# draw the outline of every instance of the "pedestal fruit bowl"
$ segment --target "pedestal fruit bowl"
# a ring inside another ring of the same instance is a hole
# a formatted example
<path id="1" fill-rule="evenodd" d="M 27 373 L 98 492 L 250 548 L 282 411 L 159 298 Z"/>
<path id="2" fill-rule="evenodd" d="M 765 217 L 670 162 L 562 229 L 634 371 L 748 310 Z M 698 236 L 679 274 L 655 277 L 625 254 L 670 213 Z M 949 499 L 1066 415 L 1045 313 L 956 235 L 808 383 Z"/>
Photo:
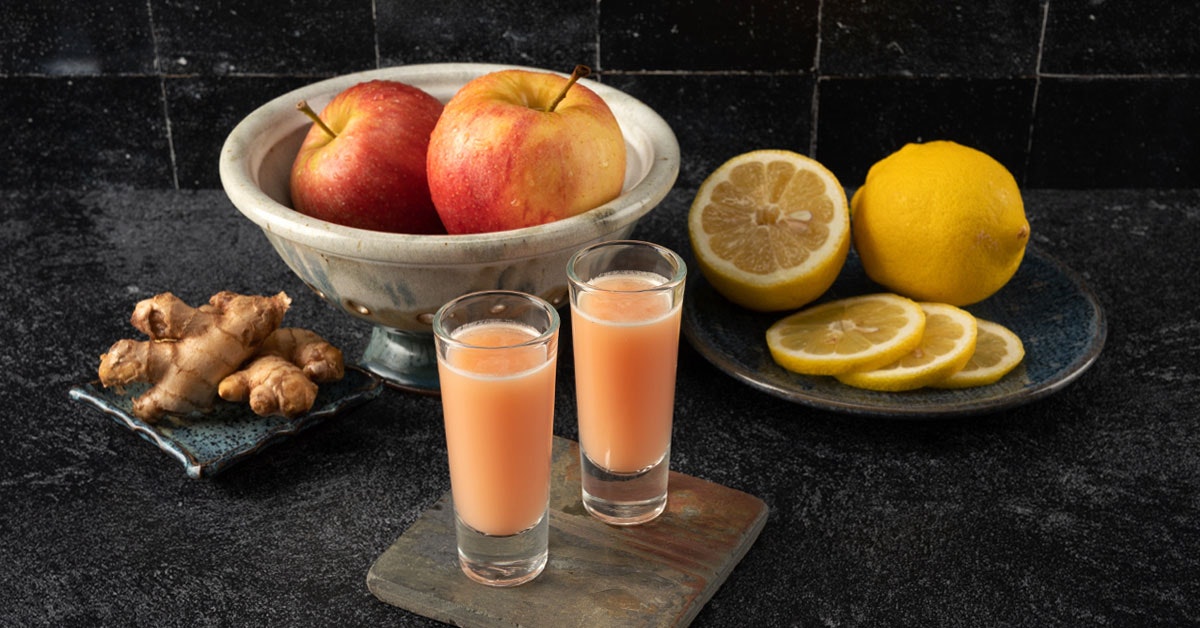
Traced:
<path id="1" fill-rule="evenodd" d="M 376 79 L 401 81 L 419 87 L 445 103 L 470 79 L 513 66 L 450 63 L 400 66 L 344 75 L 308 85 L 267 102 L 235 126 L 223 146 L 219 166 L 222 184 L 233 206 L 261 228 L 269 242 L 292 271 L 317 294 L 352 317 L 373 324 L 372 337 L 361 358 L 362 365 L 395 387 L 433 392 L 438 389 L 431 325 L 433 313 L 444 303 L 465 293 L 487 289 L 511 289 L 538 295 L 558 307 L 566 303 L 566 262 L 575 251 L 594 242 L 628 237 L 638 221 L 665 197 L 679 173 L 679 146 L 667 123 L 648 106 L 621 91 L 590 81 L 585 84 L 604 99 L 617 119 L 627 146 L 625 185 L 617 198 L 582 214 L 542 225 L 498 232 L 460 235 L 414 235 L 355 229 L 313 218 L 292 210 L 289 189 L 289 170 L 311 122 L 295 108 L 304 99 L 318 112 L 339 92 L 360 82 Z"/>

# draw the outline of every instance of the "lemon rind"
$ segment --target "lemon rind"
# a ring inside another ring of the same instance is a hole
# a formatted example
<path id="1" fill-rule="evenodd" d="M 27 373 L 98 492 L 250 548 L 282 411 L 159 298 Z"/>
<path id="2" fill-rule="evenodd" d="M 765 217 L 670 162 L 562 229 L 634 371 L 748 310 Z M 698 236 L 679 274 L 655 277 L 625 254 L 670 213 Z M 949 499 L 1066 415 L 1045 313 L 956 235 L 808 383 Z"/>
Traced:
<path id="1" fill-rule="evenodd" d="M 982 319 L 976 319 L 982 333 L 990 332 L 1000 336 L 1006 340 L 1006 346 L 1011 349 L 1015 347 L 1016 351 L 1007 351 L 1005 360 L 988 369 L 965 372 L 960 370 L 941 380 L 930 384 L 929 387 L 943 389 L 962 389 L 990 385 L 999 381 L 1011 372 L 1023 361 L 1025 353 L 1024 346 L 1019 336 L 1004 326 L 994 322 Z"/>

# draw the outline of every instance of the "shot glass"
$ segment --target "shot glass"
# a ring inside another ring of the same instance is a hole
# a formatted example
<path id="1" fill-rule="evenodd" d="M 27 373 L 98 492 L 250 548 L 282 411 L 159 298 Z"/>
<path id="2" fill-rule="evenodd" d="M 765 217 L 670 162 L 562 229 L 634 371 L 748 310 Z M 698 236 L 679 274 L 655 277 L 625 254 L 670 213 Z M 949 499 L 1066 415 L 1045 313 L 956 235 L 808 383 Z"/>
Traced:
<path id="1" fill-rule="evenodd" d="M 598 519 L 614 525 L 632 525 L 648 522 L 662 513 L 667 503 L 670 448 L 680 325 L 686 274 L 685 262 L 673 251 L 653 243 L 624 240 L 597 244 L 580 250 L 567 262 L 576 380 L 583 506 Z"/>
<path id="2" fill-rule="evenodd" d="M 532 580 L 544 570 L 548 554 L 549 504 L 557 348 L 560 320 L 556 309 L 538 297 L 511 291 L 486 291 L 469 294 L 448 302 L 436 313 L 433 322 L 456 527 L 457 554 L 462 571 L 473 580 L 490 586 L 515 586 Z"/>

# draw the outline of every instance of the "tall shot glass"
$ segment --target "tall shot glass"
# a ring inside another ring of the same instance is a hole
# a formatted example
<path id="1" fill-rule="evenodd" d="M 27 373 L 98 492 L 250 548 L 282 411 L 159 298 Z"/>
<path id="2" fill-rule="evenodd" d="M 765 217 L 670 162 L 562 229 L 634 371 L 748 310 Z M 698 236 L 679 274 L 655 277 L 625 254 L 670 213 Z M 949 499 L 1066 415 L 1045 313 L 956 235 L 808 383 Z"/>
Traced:
<path id="1" fill-rule="evenodd" d="M 493 586 L 515 586 L 533 579 L 544 570 L 548 554 L 549 504 L 557 348 L 560 320 L 556 309 L 538 297 L 511 291 L 486 291 L 465 295 L 446 304 L 436 313 L 433 321 L 455 518 L 458 557 L 462 571 L 474 581 Z"/>
<path id="2" fill-rule="evenodd" d="M 586 509 L 601 520 L 614 525 L 632 525 L 648 522 L 662 513 L 667 503 L 670 447 L 681 315 L 687 266 L 675 252 L 656 244 L 629 240 L 600 243 L 578 251 L 568 263 L 582 477 L 582 500 Z"/>

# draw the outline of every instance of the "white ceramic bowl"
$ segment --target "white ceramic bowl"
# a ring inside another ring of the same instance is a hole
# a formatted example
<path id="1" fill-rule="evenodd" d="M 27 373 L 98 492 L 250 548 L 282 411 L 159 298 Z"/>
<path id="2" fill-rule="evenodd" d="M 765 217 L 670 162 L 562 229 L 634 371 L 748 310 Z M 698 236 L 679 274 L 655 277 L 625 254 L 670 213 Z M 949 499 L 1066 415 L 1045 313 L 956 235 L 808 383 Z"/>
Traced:
<path id="1" fill-rule="evenodd" d="M 495 288 L 517 290 L 541 296 L 558 307 L 567 302 L 565 264 L 573 252 L 593 242 L 628 237 L 637 221 L 666 197 L 679 172 L 679 149 L 675 136 L 664 120 L 646 105 L 619 90 L 590 81 L 582 81 L 604 99 L 616 116 L 627 144 L 627 171 L 622 195 L 612 201 L 580 215 L 539 226 L 495 233 L 439 236 L 384 233 L 341 226 L 301 214 L 291 208 L 288 182 L 291 165 L 311 122 L 294 107 L 303 98 L 319 112 L 336 94 L 357 83 L 374 79 L 397 80 L 419 87 L 445 103 L 469 80 L 486 73 L 516 66 L 450 63 L 401 66 L 350 74 L 317 82 L 274 99 L 252 112 L 233 129 L 223 146 L 219 166 L 222 185 L 235 207 L 259 226 L 285 263 L 315 292 L 350 315 L 376 325 L 362 364 L 395 386 L 426 391 L 438 389 L 430 323 L 434 312 L 444 303 L 467 292 Z"/>

